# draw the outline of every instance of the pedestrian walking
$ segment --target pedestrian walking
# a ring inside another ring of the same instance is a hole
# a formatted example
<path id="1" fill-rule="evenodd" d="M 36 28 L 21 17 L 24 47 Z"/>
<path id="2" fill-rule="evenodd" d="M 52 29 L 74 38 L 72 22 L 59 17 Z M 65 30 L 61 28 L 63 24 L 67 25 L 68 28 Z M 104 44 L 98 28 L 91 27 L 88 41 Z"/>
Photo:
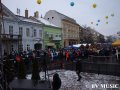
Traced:
<path id="1" fill-rule="evenodd" d="M 77 61 L 76 64 L 76 73 L 78 76 L 78 80 L 76 81 L 80 81 L 81 77 L 82 78 L 80 74 L 82 70 L 82 62 L 81 61 Z"/>

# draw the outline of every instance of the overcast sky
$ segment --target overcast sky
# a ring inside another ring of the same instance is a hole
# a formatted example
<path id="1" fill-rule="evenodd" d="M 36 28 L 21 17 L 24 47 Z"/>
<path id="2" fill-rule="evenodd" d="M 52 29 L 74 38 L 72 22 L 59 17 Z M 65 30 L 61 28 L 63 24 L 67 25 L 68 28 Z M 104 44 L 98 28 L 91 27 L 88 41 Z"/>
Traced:
<path id="1" fill-rule="evenodd" d="M 17 14 L 17 8 L 19 8 L 21 12 L 20 15 L 24 16 L 24 10 L 27 9 L 29 10 L 29 15 L 32 16 L 35 11 L 39 11 L 39 14 L 43 16 L 44 16 L 47 11 L 52 10 L 57 10 L 57 11 L 66 15 L 70 17 L 75 19 L 81 26 L 84 25 L 85 25 L 89 26 L 93 28 L 99 32 L 105 35 L 110 35 L 114 34 L 118 31 L 120 31 L 120 0 L 42 0 L 42 3 L 40 5 L 36 3 L 36 0 L 2 0 L 2 3 L 8 7 L 14 14 Z M 98 7 L 94 8 L 91 6 L 95 3 L 97 6 Z M 71 1 L 72 2 L 74 2 L 74 6 L 70 6 Z M 108 16 L 108 19 L 105 18 L 105 16 Z M 114 14 L 114 16 L 111 16 L 111 14 Z M 100 20 L 100 22 L 97 21 Z M 93 24 L 90 23 L 93 22 Z M 105 23 L 108 22 L 108 24 Z M 96 25 L 97 23 L 98 25 L 98 26 Z"/>

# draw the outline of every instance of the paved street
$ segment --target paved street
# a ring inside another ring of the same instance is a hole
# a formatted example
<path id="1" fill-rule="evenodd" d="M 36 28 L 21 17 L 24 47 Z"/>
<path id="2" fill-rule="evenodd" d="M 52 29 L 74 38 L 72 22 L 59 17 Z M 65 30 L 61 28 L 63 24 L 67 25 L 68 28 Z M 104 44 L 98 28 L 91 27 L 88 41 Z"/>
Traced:
<path id="1" fill-rule="evenodd" d="M 103 75 L 99 74 L 101 75 L 90 73 L 83 73 L 82 71 L 81 75 L 82 77 L 81 81 L 77 81 L 77 76 L 75 71 L 65 70 L 50 70 L 52 71 L 48 71 L 50 80 L 52 81 L 52 78 L 53 74 L 57 72 L 59 75 L 61 79 L 62 83 L 61 89 L 59 90 L 120 90 L 119 88 L 115 89 L 114 87 L 113 89 L 107 88 L 102 88 L 101 84 L 109 84 L 107 85 L 114 84 L 120 84 L 120 77 L 107 75 Z M 93 85 L 95 84 L 98 85 L 98 88 L 93 89 L 92 86 Z M 40 73 L 41 77 L 44 77 L 44 73 L 42 72 Z M 30 79 L 31 77 L 31 75 L 28 75 L 27 78 Z"/>

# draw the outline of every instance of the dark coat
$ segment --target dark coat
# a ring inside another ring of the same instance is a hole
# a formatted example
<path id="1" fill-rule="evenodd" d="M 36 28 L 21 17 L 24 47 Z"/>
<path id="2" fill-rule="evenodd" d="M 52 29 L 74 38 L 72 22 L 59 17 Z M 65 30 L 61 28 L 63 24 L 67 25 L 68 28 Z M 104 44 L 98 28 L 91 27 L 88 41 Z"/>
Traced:
<path id="1" fill-rule="evenodd" d="M 57 73 L 53 75 L 53 80 L 52 84 L 53 90 L 59 90 L 61 86 L 61 80 L 58 74 Z"/>
<path id="2" fill-rule="evenodd" d="M 76 72 L 78 73 L 82 72 L 82 62 L 81 61 L 77 61 L 76 64 Z"/>

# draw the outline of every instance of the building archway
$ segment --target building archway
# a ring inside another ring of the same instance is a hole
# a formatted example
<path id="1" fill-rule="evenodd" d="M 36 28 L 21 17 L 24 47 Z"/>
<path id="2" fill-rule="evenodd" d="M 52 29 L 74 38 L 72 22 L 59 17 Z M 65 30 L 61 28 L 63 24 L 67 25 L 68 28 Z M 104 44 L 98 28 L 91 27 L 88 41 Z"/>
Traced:
<path id="1" fill-rule="evenodd" d="M 37 50 L 38 50 L 42 48 L 42 44 L 41 43 L 38 43 L 34 44 L 34 49 Z"/>

